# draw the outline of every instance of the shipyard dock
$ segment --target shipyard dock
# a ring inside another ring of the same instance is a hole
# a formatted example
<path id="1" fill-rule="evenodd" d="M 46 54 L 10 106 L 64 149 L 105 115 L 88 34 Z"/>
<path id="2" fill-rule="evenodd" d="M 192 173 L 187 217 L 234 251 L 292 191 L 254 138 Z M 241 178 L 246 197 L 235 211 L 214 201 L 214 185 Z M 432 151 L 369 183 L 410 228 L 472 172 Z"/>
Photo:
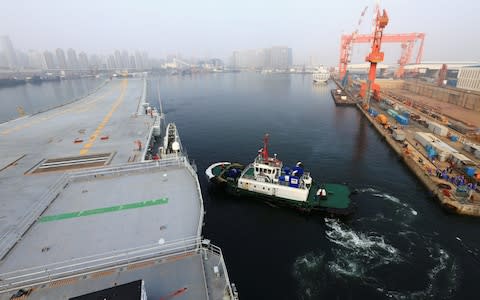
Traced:
<path id="1" fill-rule="evenodd" d="M 149 141 L 159 129 L 159 115 L 146 109 L 144 104 L 147 82 L 145 78 L 113 79 L 95 93 L 73 103 L 45 112 L 0 124 L 0 186 L 2 194 L 0 225 L 0 299 L 69 299 L 139 281 L 148 299 L 165 299 L 180 294 L 182 299 L 237 299 L 230 283 L 221 250 L 202 237 L 204 207 L 197 174 L 186 156 L 180 153 L 174 157 L 152 161 L 146 160 Z"/>
<path id="2" fill-rule="evenodd" d="M 389 145 L 401 158 L 408 167 L 427 188 L 438 202 L 450 212 L 472 216 L 480 216 L 480 194 L 478 188 L 478 172 L 480 147 L 470 140 L 463 133 L 456 130 L 442 123 L 443 118 L 439 114 L 429 113 L 424 109 L 407 105 L 389 93 L 382 93 L 382 101 L 371 100 L 369 110 L 363 109 L 360 103 L 356 104 L 357 107 Z"/>
<path id="3" fill-rule="evenodd" d="M 358 102 L 357 100 L 348 93 L 347 93 L 341 89 L 332 89 L 331 92 L 332 98 L 337 106 L 355 106 Z"/>

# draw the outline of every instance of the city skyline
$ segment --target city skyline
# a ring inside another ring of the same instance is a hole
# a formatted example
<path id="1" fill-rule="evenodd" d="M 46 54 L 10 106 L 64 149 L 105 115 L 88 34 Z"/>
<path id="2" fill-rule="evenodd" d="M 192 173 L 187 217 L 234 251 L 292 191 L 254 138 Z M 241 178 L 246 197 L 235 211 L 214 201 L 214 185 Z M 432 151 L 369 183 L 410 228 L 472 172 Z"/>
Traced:
<path id="1" fill-rule="evenodd" d="M 268 0 L 260 2 L 248 0 L 236 3 L 215 0 L 200 2 L 193 1 L 165 2 L 140 1 L 136 3 L 109 0 L 103 1 L 62 2 L 46 0 L 41 2 L 33 1 L 18 1 L 6 3 L 2 6 L 3 17 L 0 21 L 2 33 L 10 35 L 19 49 L 46 48 L 80 49 L 88 53 L 106 54 L 115 49 L 142 48 L 154 57 L 164 57 L 170 53 L 181 53 L 185 57 L 216 57 L 226 60 L 235 49 L 267 48 L 276 45 L 287 45 L 294 50 L 293 64 L 302 64 L 310 61 L 328 65 L 336 65 L 339 57 L 340 37 L 342 33 L 351 33 L 357 29 L 362 33 L 371 33 L 373 14 L 376 1 L 341 1 L 327 2 L 308 0 L 289 2 Z M 480 2 L 463 0 L 457 1 L 419 1 L 407 0 L 403 1 L 383 0 L 380 7 L 388 10 L 390 21 L 385 34 L 416 32 L 426 33 L 424 60 L 478 60 L 478 43 L 473 37 L 478 35 L 480 29 L 471 25 L 477 23 L 475 13 L 480 7 Z M 385 63 L 398 61 L 400 45 L 385 45 Z M 362 62 L 368 50 L 361 45 L 353 50 L 352 62 Z M 357 25 L 364 6 L 368 7 L 361 26 Z M 29 21 L 25 22 L 25 11 L 29 17 Z"/>
<path id="2" fill-rule="evenodd" d="M 15 70 L 26 69 L 65 70 L 71 71 L 76 70 L 115 69 L 137 69 L 139 70 L 151 68 L 152 66 L 161 67 L 175 65 L 175 60 L 180 61 L 186 60 L 193 64 L 207 60 L 214 60 L 216 65 L 220 64 L 223 65 L 223 61 L 214 57 L 198 57 L 184 58 L 180 53 L 170 54 L 160 58 L 149 58 L 149 54 L 146 51 L 118 49 L 113 50 L 106 54 L 88 53 L 71 48 L 64 49 L 60 48 L 38 49 L 32 49 L 24 50 L 16 48 L 12 42 L 9 36 L 0 36 L 1 41 L 0 46 L 0 68 Z M 286 46 L 274 46 L 266 48 L 233 50 L 231 55 L 224 63 L 233 68 L 256 68 L 279 69 L 286 70 L 293 66 L 292 49 Z"/>
<path id="3" fill-rule="evenodd" d="M 26 50 L 15 48 L 9 36 L 0 36 L 0 68 L 17 69 L 36 69 L 59 70 L 78 70 L 101 69 L 144 69 L 150 67 L 150 63 L 148 53 L 139 50 L 133 51 L 130 56 L 128 50 L 115 50 L 108 54 L 87 53 L 84 51 L 77 51 L 72 48 L 64 49 L 60 48 L 40 49 L 30 49 Z"/>

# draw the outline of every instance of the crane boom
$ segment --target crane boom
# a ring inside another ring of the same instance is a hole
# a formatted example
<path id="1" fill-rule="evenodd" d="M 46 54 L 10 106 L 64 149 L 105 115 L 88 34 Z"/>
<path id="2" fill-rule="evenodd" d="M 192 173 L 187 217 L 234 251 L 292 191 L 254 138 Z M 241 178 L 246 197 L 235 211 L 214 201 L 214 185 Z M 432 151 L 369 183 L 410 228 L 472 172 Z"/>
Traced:
<path id="1" fill-rule="evenodd" d="M 364 100 L 364 107 L 368 108 L 370 99 L 373 91 L 374 98 L 378 99 L 379 95 L 380 88 L 375 82 L 376 76 L 377 64 L 384 60 L 384 54 L 381 50 L 381 48 L 383 33 L 384 28 L 388 25 L 389 19 L 386 10 L 384 9 L 382 14 L 379 12 L 377 13 L 375 29 L 374 30 L 371 52 L 367 56 L 365 61 L 370 62 L 370 66 L 368 78 L 367 82 L 363 84 L 361 88 L 360 95 Z"/>

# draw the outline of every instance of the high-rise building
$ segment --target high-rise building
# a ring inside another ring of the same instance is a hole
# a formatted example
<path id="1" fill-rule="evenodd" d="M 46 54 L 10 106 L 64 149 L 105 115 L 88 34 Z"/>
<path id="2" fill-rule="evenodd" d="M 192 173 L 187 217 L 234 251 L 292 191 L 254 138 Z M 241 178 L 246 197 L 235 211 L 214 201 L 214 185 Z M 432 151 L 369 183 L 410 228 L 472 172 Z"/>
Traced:
<path id="1" fill-rule="evenodd" d="M 136 51 L 135 54 L 135 64 L 137 69 L 139 70 L 143 70 L 144 68 L 143 60 L 142 57 L 142 53 L 141 55 L 140 51 Z"/>
<path id="2" fill-rule="evenodd" d="M 5 54 L 3 53 L 5 52 L 0 51 L 0 68 L 5 69 L 9 68 L 8 67 L 8 61 Z"/>
<path id="3" fill-rule="evenodd" d="M 107 60 L 107 69 L 113 70 L 117 69 L 116 60 L 114 56 L 115 55 L 109 55 L 108 59 Z"/>
<path id="4" fill-rule="evenodd" d="M 67 52 L 68 62 L 70 68 L 75 70 L 79 68 L 77 56 L 75 50 L 71 48 L 69 48 Z"/>
<path id="5" fill-rule="evenodd" d="M 115 67 L 121 69 L 119 68 L 123 68 L 122 61 L 122 59 L 121 54 L 119 50 L 115 50 L 114 55 L 115 63 Z"/>
<path id="6" fill-rule="evenodd" d="M 142 54 L 143 69 L 151 69 L 151 64 L 149 58 L 148 53 L 144 51 Z"/>
<path id="7" fill-rule="evenodd" d="M 37 69 L 41 69 L 43 66 L 42 62 L 43 60 L 42 54 L 39 52 L 35 50 L 29 50 L 28 53 L 28 57 L 29 63 L 28 63 L 31 68 Z"/>
<path id="8" fill-rule="evenodd" d="M 271 58 L 270 60 L 271 64 L 271 68 L 278 69 L 289 69 L 292 64 L 292 49 L 287 47 L 281 46 L 271 47 Z"/>
<path id="9" fill-rule="evenodd" d="M 97 65 L 99 69 L 108 69 L 107 63 L 108 57 L 104 55 L 102 55 L 98 56 L 98 58 Z"/>
<path id="10" fill-rule="evenodd" d="M 15 52 L 17 63 L 17 67 L 20 68 L 27 68 L 31 67 L 29 65 L 28 55 L 24 52 L 19 50 L 15 50 Z"/>
<path id="11" fill-rule="evenodd" d="M 43 56 L 43 68 L 49 70 L 54 69 L 56 68 L 54 60 L 54 58 L 53 54 L 49 51 L 44 51 Z"/>
<path id="12" fill-rule="evenodd" d="M 11 70 L 17 67 L 17 58 L 11 41 L 9 37 L 7 36 L 0 36 L 0 49 L 2 50 L 7 61 L 8 66 Z"/>
<path id="13" fill-rule="evenodd" d="M 100 57 L 98 55 L 94 54 L 93 54 L 91 55 L 90 56 L 88 60 L 89 64 L 89 66 L 93 69 L 100 69 L 101 61 Z"/>
<path id="14" fill-rule="evenodd" d="M 124 68 L 128 68 L 129 66 L 129 55 L 127 51 L 125 50 L 123 50 L 121 55 L 122 67 Z"/>
<path id="15" fill-rule="evenodd" d="M 130 55 L 129 60 L 129 68 L 132 69 L 137 69 L 135 60 L 135 56 L 134 55 Z"/>
<path id="16" fill-rule="evenodd" d="M 268 68 L 285 70 L 289 68 L 292 64 L 292 52 L 291 48 L 285 47 L 271 47 L 273 48 L 257 49 L 235 51 L 233 52 L 232 59 L 231 63 L 234 68 Z"/>
<path id="17" fill-rule="evenodd" d="M 59 48 L 57 48 L 56 51 L 56 56 L 58 65 L 61 70 L 65 70 L 69 68 L 69 67 L 67 64 L 67 62 L 65 54 L 63 49 Z"/>
<path id="18" fill-rule="evenodd" d="M 80 52 L 78 56 L 79 64 L 80 69 L 85 70 L 89 69 L 89 65 L 88 58 L 86 53 L 82 51 L 83 52 Z"/>

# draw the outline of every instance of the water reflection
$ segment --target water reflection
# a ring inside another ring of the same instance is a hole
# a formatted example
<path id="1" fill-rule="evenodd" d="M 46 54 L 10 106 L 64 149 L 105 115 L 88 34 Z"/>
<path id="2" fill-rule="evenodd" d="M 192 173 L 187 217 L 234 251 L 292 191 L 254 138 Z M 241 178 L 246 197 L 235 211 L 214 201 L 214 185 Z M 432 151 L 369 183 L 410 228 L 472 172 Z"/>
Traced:
<path id="1" fill-rule="evenodd" d="M 353 154 L 353 163 L 356 163 L 363 160 L 364 156 L 367 146 L 367 132 L 368 122 L 365 118 L 361 117 L 360 117 L 358 121 L 358 129 L 355 136 L 355 144 Z"/>
<path id="2" fill-rule="evenodd" d="M 30 83 L 13 87 L 0 88 L 0 123 L 17 118 L 18 116 L 18 108 L 22 107 L 26 114 L 32 114 L 47 110 L 57 106 L 65 104 L 74 100 L 80 97 L 85 96 L 102 83 L 106 79 L 98 78 L 84 78 L 58 81 L 44 82 L 37 84 Z"/>

